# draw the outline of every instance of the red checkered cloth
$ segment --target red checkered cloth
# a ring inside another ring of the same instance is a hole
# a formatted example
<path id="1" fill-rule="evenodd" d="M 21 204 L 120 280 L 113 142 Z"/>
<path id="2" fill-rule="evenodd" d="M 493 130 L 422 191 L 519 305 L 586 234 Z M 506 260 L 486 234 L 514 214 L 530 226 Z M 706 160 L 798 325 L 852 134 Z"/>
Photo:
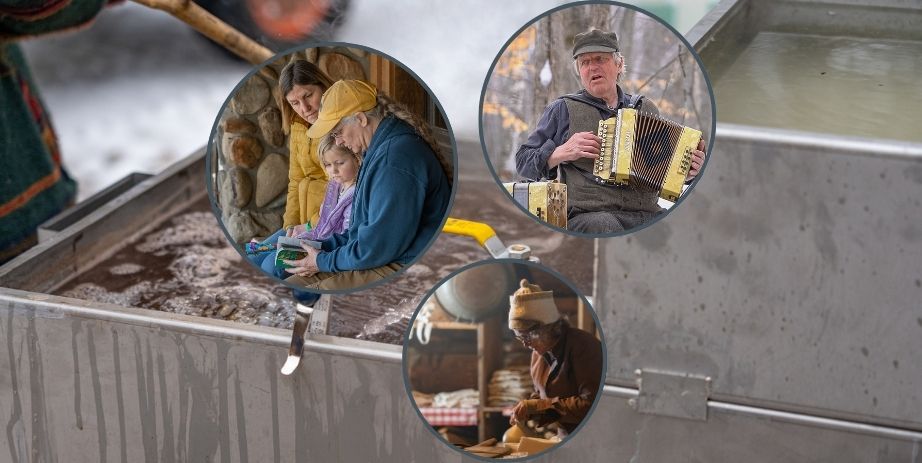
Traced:
<path id="1" fill-rule="evenodd" d="M 478 423 L 477 414 L 478 410 L 475 408 L 444 408 L 424 407 L 419 409 L 421 413 L 430 425 L 435 426 L 476 426 Z"/>

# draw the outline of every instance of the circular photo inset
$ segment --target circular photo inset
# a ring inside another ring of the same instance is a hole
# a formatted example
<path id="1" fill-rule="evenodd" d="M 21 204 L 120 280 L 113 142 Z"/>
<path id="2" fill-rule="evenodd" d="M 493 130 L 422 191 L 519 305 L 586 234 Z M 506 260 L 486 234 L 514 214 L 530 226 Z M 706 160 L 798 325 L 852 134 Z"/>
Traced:
<path id="1" fill-rule="evenodd" d="M 565 231 L 590 236 L 615 236 L 638 230 L 662 218 L 686 196 L 703 170 L 716 124 L 714 101 L 709 79 L 696 53 L 682 36 L 659 19 L 638 8 L 613 2 L 570 4 L 541 15 L 515 34 L 497 56 L 485 83 L 481 101 L 481 137 L 488 164 L 511 198 L 523 209 L 545 223 Z"/>
<path id="2" fill-rule="evenodd" d="M 423 301 L 412 319 L 404 349 L 405 383 L 420 416 L 440 439 L 467 455 L 488 458 L 512 458 L 533 456 L 559 446 L 587 420 L 601 392 L 605 375 L 605 351 L 596 315 L 586 300 L 561 276 L 535 263 L 521 260 L 499 259 L 467 266 L 440 282 Z"/>
<path id="3" fill-rule="evenodd" d="M 294 288 L 296 299 L 309 306 L 323 293 L 340 293 L 369 287 L 398 273 L 418 259 L 433 242 L 447 216 L 453 193 L 454 173 L 454 143 L 448 123 L 436 98 L 412 72 L 382 53 L 357 45 L 336 42 L 280 54 L 251 72 L 229 96 L 216 121 L 209 146 L 206 175 L 211 203 L 228 239 L 252 266 Z"/>

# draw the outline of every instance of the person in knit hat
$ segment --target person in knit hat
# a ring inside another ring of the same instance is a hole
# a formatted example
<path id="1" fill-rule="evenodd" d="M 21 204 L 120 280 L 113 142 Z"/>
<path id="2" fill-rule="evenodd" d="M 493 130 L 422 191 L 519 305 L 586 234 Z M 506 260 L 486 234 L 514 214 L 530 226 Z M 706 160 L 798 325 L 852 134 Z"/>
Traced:
<path id="1" fill-rule="evenodd" d="M 523 279 L 519 287 L 510 298 L 508 325 L 517 339 L 532 351 L 530 371 L 535 391 L 530 398 L 519 402 L 514 408 L 510 420 L 510 424 L 524 423 L 530 419 L 543 426 L 553 422 L 558 422 L 558 436 L 563 438 L 575 429 L 587 415 L 598 394 L 602 379 L 602 344 L 594 335 L 570 326 L 566 318 L 562 317 L 554 301 L 553 293 Z"/>
<path id="2" fill-rule="evenodd" d="M 520 281 L 520 287 L 510 298 L 509 329 L 516 331 L 527 331 L 537 326 L 548 325 L 557 321 L 561 318 L 553 299 L 553 291 L 543 291 L 538 285 L 530 284 L 525 278 Z"/>

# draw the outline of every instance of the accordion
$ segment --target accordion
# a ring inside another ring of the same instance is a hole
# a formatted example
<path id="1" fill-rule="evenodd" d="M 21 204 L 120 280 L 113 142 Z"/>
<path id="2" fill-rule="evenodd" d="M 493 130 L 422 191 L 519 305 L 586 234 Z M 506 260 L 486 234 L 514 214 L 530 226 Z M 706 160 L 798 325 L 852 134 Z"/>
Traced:
<path id="1" fill-rule="evenodd" d="M 504 183 L 504 187 L 516 202 L 543 221 L 549 224 L 566 229 L 567 225 L 567 192 L 565 183 L 543 181 L 542 182 Z"/>
<path id="2" fill-rule="evenodd" d="M 600 156 L 594 164 L 593 174 L 606 183 L 631 186 L 658 192 L 660 198 L 675 202 L 681 194 L 686 176 L 691 166 L 691 152 L 696 149 L 701 138 L 701 131 L 690 128 L 655 115 L 631 109 L 620 109 L 615 117 L 600 121 L 597 134 L 601 141 Z"/>

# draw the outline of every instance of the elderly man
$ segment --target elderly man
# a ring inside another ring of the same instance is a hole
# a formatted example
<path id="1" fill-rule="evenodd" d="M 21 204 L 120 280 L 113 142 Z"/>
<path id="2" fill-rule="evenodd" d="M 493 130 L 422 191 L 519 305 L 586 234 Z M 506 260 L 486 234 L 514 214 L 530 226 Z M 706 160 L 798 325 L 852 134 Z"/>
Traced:
<path id="1" fill-rule="evenodd" d="M 519 402 L 514 408 L 510 424 L 523 423 L 528 419 L 533 419 L 541 425 L 558 422 L 558 437 L 564 437 L 574 430 L 587 415 L 598 393 L 602 378 L 602 346 L 600 341 L 593 335 L 570 326 L 566 319 L 561 318 L 553 299 L 553 291 L 545 291 L 523 279 L 518 290 L 510 297 L 509 327 L 523 344 L 532 351 L 530 371 L 535 391 L 530 398 Z"/>
<path id="2" fill-rule="evenodd" d="M 306 258 L 288 262 L 295 267 L 286 270 L 294 274 L 285 281 L 316 289 L 351 289 L 371 283 L 396 272 L 419 257 L 438 231 L 447 211 L 450 198 L 450 185 L 437 157 L 438 146 L 426 124 L 399 104 L 378 92 L 374 86 L 358 80 L 336 81 L 323 95 L 317 121 L 306 133 L 310 138 L 320 138 L 331 132 L 337 144 L 345 146 L 357 153 L 364 153 L 364 160 L 355 185 L 351 223 L 348 230 L 324 240 L 320 251 L 305 245 Z"/>
<path id="3" fill-rule="evenodd" d="M 618 84 L 625 69 L 624 59 L 620 52 L 616 34 L 593 29 L 576 35 L 572 52 L 576 69 L 584 88 L 577 93 L 565 95 L 555 100 L 546 108 L 535 129 L 516 153 L 516 168 L 521 177 L 531 180 L 560 178 L 568 187 L 568 229 L 584 233 L 605 234 L 627 230 L 647 222 L 664 211 L 657 203 L 658 193 L 627 186 L 615 186 L 602 183 L 592 174 L 593 162 L 597 160 L 600 153 L 600 140 L 596 135 L 599 121 L 615 116 L 619 108 L 628 108 L 658 114 L 658 110 L 653 102 L 641 96 L 625 94 Z M 697 175 L 704 161 L 704 145 L 703 140 L 693 154 L 692 164 L 685 181 L 690 181 Z"/>

